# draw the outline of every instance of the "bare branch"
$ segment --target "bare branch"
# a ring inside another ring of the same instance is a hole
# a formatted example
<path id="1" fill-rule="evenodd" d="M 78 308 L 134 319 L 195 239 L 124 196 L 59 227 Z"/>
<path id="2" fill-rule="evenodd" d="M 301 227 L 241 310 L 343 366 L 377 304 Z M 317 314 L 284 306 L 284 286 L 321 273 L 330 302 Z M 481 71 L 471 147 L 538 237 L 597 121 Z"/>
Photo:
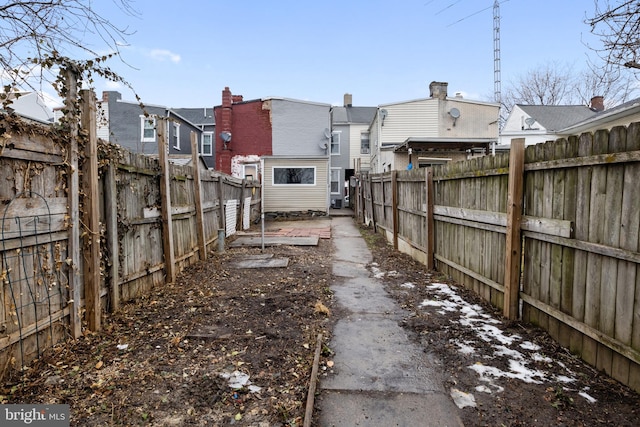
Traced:
<path id="1" fill-rule="evenodd" d="M 36 84 L 41 87 L 43 81 L 50 81 L 42 70 L 50 67 L 50 59 L 81 55 L 89 57 L 102 57 L 98 51 L 109 51 L 114 56 L 120 57 L 120 46 L 131 33 L 127 28 L 120 28 L 96 11 L 91 0 L 31 0 L 29 1 L 9 1 L 0 6 L 0 66 L 2 70 L 1 81 L 5 87 L 17 88 L 32 87 Z M 131 7 L 130 0 L 111 0 L 121 12 L 135 17 L 138 13 Z M 104 44 L 99 46 L 89 45 L 90 38 Z"/>

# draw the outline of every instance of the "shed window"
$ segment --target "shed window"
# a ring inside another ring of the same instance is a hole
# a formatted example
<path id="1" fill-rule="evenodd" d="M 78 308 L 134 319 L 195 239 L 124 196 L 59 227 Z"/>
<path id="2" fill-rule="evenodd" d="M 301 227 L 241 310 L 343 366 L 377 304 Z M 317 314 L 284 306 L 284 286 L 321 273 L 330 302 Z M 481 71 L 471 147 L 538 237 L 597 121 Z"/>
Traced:
<path id="1" fill-rule="evenodd" d="M 316 167 L 273 167 L 273 185 L 316 185 Z"/>

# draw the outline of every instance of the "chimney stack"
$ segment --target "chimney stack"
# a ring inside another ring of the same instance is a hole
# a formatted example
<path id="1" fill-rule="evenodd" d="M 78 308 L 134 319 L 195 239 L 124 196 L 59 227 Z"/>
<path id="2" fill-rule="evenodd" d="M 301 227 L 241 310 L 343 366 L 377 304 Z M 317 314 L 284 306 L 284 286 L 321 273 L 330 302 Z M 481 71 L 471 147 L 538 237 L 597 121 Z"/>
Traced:
<path id="1" fill-rule="evenodd" d="M 346 93 L 344 95 L 344 103 L 343 101 L 344 107 L 351 107 L 352 105 L 352 94 Z"/>
<path id="2" fill-rule="evenodd" d="M 448 82 L 438 82 L 432 81 L 429 86 L 430 92 L 430 97 L 437 98 L 444 101 L 447 97 L 447 92 Z"/>
<path id="3" fill-rule="evenodd" d="M 220 123 L 216 123 L 216 127 L 221 131 L 231 132 L 232 116 L 232 105 L 234 96 L 228 87 L 224 87 L 226 88 L 222 92 L 222 102 L 220 116 Z"/>
<path id="4" fill-rule="evenodd" d="M 599 112 L 604 111 L 604 97 L 602 96 L 595 96 L 591 98 L 590 104 L 590 108 L 592 111 Z"/>

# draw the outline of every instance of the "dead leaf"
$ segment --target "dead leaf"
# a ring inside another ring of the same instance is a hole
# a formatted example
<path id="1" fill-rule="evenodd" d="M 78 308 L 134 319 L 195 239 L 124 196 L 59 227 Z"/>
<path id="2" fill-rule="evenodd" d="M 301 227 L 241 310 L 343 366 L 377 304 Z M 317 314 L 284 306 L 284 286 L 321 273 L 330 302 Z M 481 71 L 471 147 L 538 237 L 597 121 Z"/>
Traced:
<path id="1" fill-rule="evenodd" d="M 319 301 L 315 303 L 314 310 L 316 314 L 324 314 L 328 316 L 330 315 L 330 310 L 321 302 Z"/>

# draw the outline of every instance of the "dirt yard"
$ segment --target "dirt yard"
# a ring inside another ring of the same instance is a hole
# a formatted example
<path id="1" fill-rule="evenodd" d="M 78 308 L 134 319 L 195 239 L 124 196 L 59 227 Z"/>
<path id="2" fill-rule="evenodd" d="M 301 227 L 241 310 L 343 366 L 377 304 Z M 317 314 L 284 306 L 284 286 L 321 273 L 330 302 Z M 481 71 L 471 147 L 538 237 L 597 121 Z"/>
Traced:
<path id="1" fill-rule="evenodd" d="M 332 242 L 321 238 L 318 246 L 282 246 L 265 248 L 267 253 L 290 259 L 287 268 L 235 269 L 233 262 L 261 252 L 259 248 L 230 249 L 184 271 L 174 285 L 161 287 L 147 297 L 124 306 L 119 314 L 105 317 L 103 333 L 86 335 L 70 346 L 59 346 L 33 365 L 22 377 L 15 376 L 4 383 L 0 392 L 2 403 L 65 403 L 71 406 L 72 425 L 84 426 L 139 425 L 169 426 L 176 425 L 302 426 L 317 334 L 324 335 L 320 374 L 331 369 L 332 351 L 327 347 L 333 322 L 341 315 L 330 291 Z M 640 409 L 640 396 L 603 376 L 554 344 L 544 333 L 501 320 L 489 307 L 471 294 L 394 250 L 369 229 L 361 229 L 375 256 L 370 273 L 384 280 L 386 287 L 407 313 L 403 323 L 414 339 L 440 360 L 446 377 L 444 388 L 455 396 L 465 424 L 471 426 L 563 425 L 567 426 L 636 425 Z"/>

